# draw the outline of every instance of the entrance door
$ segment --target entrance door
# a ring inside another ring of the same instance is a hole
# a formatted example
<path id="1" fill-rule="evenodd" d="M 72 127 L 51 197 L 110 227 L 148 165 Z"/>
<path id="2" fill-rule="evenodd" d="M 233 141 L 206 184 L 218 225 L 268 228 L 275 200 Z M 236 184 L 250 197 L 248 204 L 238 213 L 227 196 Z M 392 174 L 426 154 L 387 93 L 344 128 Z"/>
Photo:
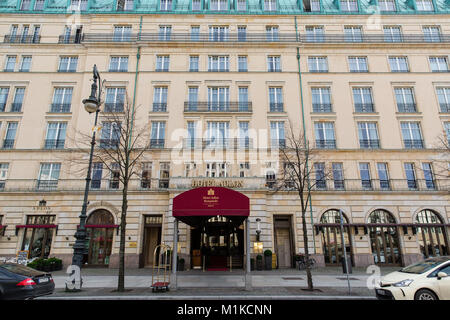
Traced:
<path id="1" fill-rule="evenodd" d="M 277 248 L 276 246 L 277 251 L 279 267 L 282 268 L 287 268 L 291 267 L 291 255 L 290 234 L 290 230 L 287 228 L 277 228 L 276 231 L 276 238 Z"/>
<path id="2" fill-rule="evenodd" d="M 89 257 L 88 263 L 91 265 L 104 266 L 109 264 L 109 258 L 111 254 L 113 233 L 114 229 L 108 228 L 88 228 L 88 234 L 90 239 L 89 248 Z"/>
<path id="3" fill-rule="evenodd" d="M 161 232 L 161 227 L 145 227 L 144 236 L 144 266 L 146 267 L 150 267 L 153 265 L 154 253 L 156 246 L 160 244 Z"/>

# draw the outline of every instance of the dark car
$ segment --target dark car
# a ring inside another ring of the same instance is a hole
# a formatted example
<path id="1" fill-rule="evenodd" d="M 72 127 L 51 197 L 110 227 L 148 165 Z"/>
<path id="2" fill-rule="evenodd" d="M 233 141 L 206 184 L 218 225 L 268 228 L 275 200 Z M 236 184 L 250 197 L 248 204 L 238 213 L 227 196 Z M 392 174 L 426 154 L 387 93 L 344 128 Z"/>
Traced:
<path id="1" fill-rule="evenodd" d="M 55 285 L 51 274 L 40 271 L 19 264 L 9 263 L 4 264 L 0 264 L 0 300 L 15 300 L 32 299 L 39 296 L 48 295 L 54 293 Z"/>

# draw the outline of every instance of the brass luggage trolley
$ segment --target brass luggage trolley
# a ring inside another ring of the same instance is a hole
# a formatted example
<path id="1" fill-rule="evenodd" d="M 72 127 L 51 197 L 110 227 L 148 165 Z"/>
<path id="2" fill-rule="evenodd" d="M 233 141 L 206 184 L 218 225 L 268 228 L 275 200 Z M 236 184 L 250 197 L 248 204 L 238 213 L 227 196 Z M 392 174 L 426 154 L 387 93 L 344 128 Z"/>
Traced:
<path id="1" fill-rule="evenodd" d="M 152 279 L 152 283 L 151 287 L 153 292 L 158 291 L 168 291 L 169 289 L 172 258 L 172 254 L 171 247 L 165 244 L 161 244 L 155 247 L 153 258 Z"/>

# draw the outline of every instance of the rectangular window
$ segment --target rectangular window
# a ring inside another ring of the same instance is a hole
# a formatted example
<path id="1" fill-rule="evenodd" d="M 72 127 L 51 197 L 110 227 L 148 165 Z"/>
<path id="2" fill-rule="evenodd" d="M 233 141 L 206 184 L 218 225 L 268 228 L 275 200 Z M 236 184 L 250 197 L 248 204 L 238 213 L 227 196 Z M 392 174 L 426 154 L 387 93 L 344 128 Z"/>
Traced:
<path id="1" fill-rule="evenodd" d="M 55 221 L 55 215 L 27 215 L 26 220 L 26 226 L 24 230 L 22 243 L 21 250 L 25 250 L 29 252 L 28 259 L 32 259 L 37 258 L 45 259 L 49 258 L 54 230 L 54 227 L 35 227 L 32 225 L 54 225 Z"/>
<path id="2" fill-rule="evenodd" d="M 375 149 L 380 147 L 379 139 L 378 135 L 377 124 L 374 122 L 358 122 L 358 129 L 360 148 L 365 149 Z"/>
<path id="3" fill-rule="evenodd" d="M 125 0 L 121 1 L 117 1 L 117 11 L 129 11 L 133 10 L 134 6 L 134 1 L 132 0 Z"/>
<path id="4" fill-rule="evenodd" d="M 22 60 L 20 66 L 19 72 L 29 72 L 31 67 L 31 63 L 32 57 L 30 56 L 22 56 Z"/>
<path id="5" fill-rule="evenodd" d="M 8 122 L 7 127 L 7 129 L 5 137 L 3 144 L 3 149 L 12 149 L 14 146 L 15 138 L 18 125 L 18 122 Z"/>
<path id="6" fill-rule="evenodd" d="M 227 41 L 228 39 L 228 26 L 210 26 L 209 29 L 209 41 L 220 41 L 218 42 Z"/>
<path id="7" fill-rule="evenodd" d="M 62 149 L 64 148 L 66 132 L 67 124 L 66 122 L 49 122 L 47 126 L 47 131 L 46 135 L 44 148 L 47 149 Z"/>
<path id="8" fill-rule="evenodd" d="M 171 11 L 172 9 L 172 0 L 160 0 L 160 11 Z"/>
<path id="9" fill-rule="evenodd" d="M 429 57 L 430 67 L 432 72 L 448 72 L 449 70 L 448 66 L 447 57 L 443 56 L 439 56 L 441 57 Z"/>
<path id="10" fill-rule="evenodd" d="M 72 87 L 58 87 L 54 89 L 54 94 L 50 112 L 59 113 L 66 113 L 70 112 L 73 89 Z"/>
<path id="11" fill-rule="evenodd" d="M 409 72 L 408 62 L 407 57 L 401 56 L 391 56 L 390 58 L 389 56 L 389 61 L 391 72 Z"/>
<path id="12" fill-rule="evenodd" d="M 249 110 L 249 104 L 248 91 L 248 87 L 239 87 L 238 90 L 238 102 L 239 106 L 238 111 L 241 112 L 248 112 Z"/>
<path id="13" fill-rule="evenodd" d="M 417 112 L 416 107 L 416 105 L 413 92 L 413 88 L 395 88 L 394 90 L 395 94 L 398 111 L 398 112 L 405 113 L 413 113 Z"/>
<path id="14" fill-rule="evenodd" d="M 348 57 L 350 73 L 351 72 L 368 72 L 368 68 L 367 57 Z"/>
<path id="15" fill-rule="evenodd" d="M 192 10 L 195 11 L 200 11 L 201 9 L 201 0 L 192 0 Z"/>
<path id="16" fill-rule="evenodd" d="M 282 121 L 271 121 L 270 124 L 270 129 L 271 147 L 275 147 L 284 148 L 286 144 L 285 137 L 285 129 L 284 122 Z"/>
<path id="17" fill-rule="evenodd" d="M 186 112 L 187 111 L 196 111 L 198 107 L 198 87 L 189 87 L 188 90 L 188 103 Z"/>
<path id="18" fill-rule="evenodd" d="M 155 87 L 154 89 L 153 108 L 152 112 L 166 112 L 167 110 L 168 87 Z"/>
<path id="19" fill-rule="evenodd" d="M 247 40 L 247 32 L 246 34 L 247 29 L 246 26 L 238 26 L 238 41 L 241 41 L 242 42 Z"/>
<path id="20" fill-rule="evenodd" d="M 119 164 L 117 163 L 112 163 L 110 167 L 111 168 L 110 173 L 109 188 L 112 189 L 117 189 L 119 188 L 120 176 L 120 171 Z"/>
<path id="21" fill-rule="evenodd" d="M 30 37 L 28 33 L 29 33 L 29 25 L 23 25 L 22 30 L 21 42 L 24 43 L 30 42 L 31 37 Z"/>
<path id="22" fill-rule="evenodd" d="M 228 10 L 228 1 L 226 0 L 210 0 L 210 10 L 215 11 L 223 11 Z"/>
<path id="23" fill-rule="evenodd" d="M 91 182 L 91 188 L 94 189 L 100 189 L 101 187 L 102 175 L 103 163 L 99 162 L 95 162 L 97 163 L 93 163 L 92 169 Z"/>
<path id="24" fill-rule="evenodd" d="M 280 56 L 268 56 L 267 58 L 268 72 L 281 72 L 281 60 Z"/>
<path id="25" fill-rule="evenodd" d="M 266 29 L 266 40 L 270 42 L 277 41 L 279 41 L 279 30 L 278 26 L 267 26 Z"/>
<path id="26" fill-rule="evenodd" d="M 248 71 L 247 66 L 247 56 L 238 56 L 238 72 L 246 72 Z"/>
<path id="27" fill-rule="evenodd" d="M 224 148 L 228 147 L 229 143 L 229 122 L 220 121 L 208 121 L 207 124 L 207 148 Z"/>
<path id="28" fill-rule="evenodd" d="M 123 112 L 124 108 L 126 89 L 122 87 L 109 87 L 107 88 L 106 89 L 106 96 L 104 108 L 103 112 Z"/>
<path id="29" fill-rule="evenodd" d="M 437 87 L 436 90 L 438 98 L 439 105 L 440 107 L 440 111 L 443 113 L 450 113 L 450 87 Z M 0 102 L 1 104 L 1 100 Z"/>
<path id="30" fill-rule="evenodd" d="M 227 87 L 208 87 L 208 111 L 228 111 L 229 109 L 229 88 Z"/>
<path id="31" fill-rule="evenodd" d="M 369 163 L 360 163 L 359 165 L 361 182 L 363 190 L 364 189 L 372 189 L 372 185 L 370 173 L 370 167 Z"/>
<path id="32" fill-rule="evenodd" d="M 247 4 L 246 0 L 237 0 L 237 8 L 236 6 L 237 11 L 246 11 L 247 9 Z"/>
<path id="33" fill-rule="evenodd" d="M 196 147 L 196 122 L 194 121 L 188 121 L 187 124 L 187 130 L 188 136 L 186 145 L 188 148 L 192 148 Z"/>
<path id="34" fill-rule="evenodd" d="M 199 41 L 200 39 L 200 27 L 198 26 L 191 26 L 191 34 L 190 32 L 191 41 Z"/>
<path id="35" fill-rule="evenodd" d="M 4 71 L 7 72 L 14 72 L 15 68 L 16 60 L 16 56 L 7 56 Z"/>
<path id="36" fill-rule="evenodd" d="M 211 72 L 228 72 L 229 70 L 229 57 L 227 56 L 209 56 L 208 59 L 208 71 Z"/>
<path id="37" fill-rule="evenodd" d="M 21 112 L 22 110 L 22 106 L 24 98 L 25 90 L 26 89 L 22 87 L 18 87 L 15 89 L 15 93 L 12 105 L 11 106 L 11 112 Z"/>
<path id="38" fill-rule="evenodd" d="M 249 131 L 248 133 L 249 127 L 249 122 L 245 121 L 240 121 L 239 124 L 239 148 L 242 149 L 248 149 L 250 146 Z"/>
<path id="39" fill-rule="evenodd" d="M 269 87 L 269 100 L 270 112 L 283 112 L 284 108 L 283 98 L 282 89 L 281 87 Z"/>
<path id="40" fill-rule="evenodd" d="M 243 178 L 251 176 L 250 175 L 250 163 L 248 162 L 242 162 L 244 163 L 239 163 L 239 177 Z"/>
<path id="41" fill-rule="evenodd" d="M 323 57 L 312 56 L 308 57 L 308 67 L 310 72 L 328 72 L 328 66 L 327 57 Z"/>
<path id="42" fill-rule="evenodd" d="M 319 12 L 321 11 L 320 6 L 320 0 L 311 0 L 309 1 L 310 5 L 310 11 L 313 12 Z"/>
<path id="43" fill-rule="evenodd" d="M 30 10 L 31 6 L 31 0 L 22 0 L 21 6 L 20 9 L 22 11 L 26 11 Z"/>
<path id="44" fill-rule="evenodd" d="M 142 164 L 141 183 L 141 188 L 145 189 L 149 189 L 151 188 L 152 170 L 152 162 L 145 162 L 143 163 Z"/>
<path id="45" fill-rule="evenodd" d="M 156 71 L 161 72 L 168 72 L 169 70 L 169 64 L 170 60 L 168 59 L 171 58 L 167 55 L 157 55 L 156 67 Z"/>
<path id="46" fill-rule="evenodd" d="M 40 27 L 39 25 L 35 25 L 34 28 L 32 40 L 32 43 L 39 43 L 40 41 Z"/>
<path id="47" fill-rule="evenodd" d="M 433 175 L 432 164 L 430 163 L 422 163 L 422 167 L 424 175 L 425 181 L 425 182 L 427 189 L 435 189 L 434 174 Z"/>
<path id="48" fill-rule="evenodd" d="M 372 95 L 372 89 L 369 87 L 358 87 L 352 89 L 353 93 L 353 97 L 355 108 L 355 112 L 360 113 L 370 113 L 374 112 L 374 105 Z"/>
<path id="49" fill-rule="evenodd" d="M 0 87 L 0 110 L 1 112 L 5 112 L 6 108 L 6 104 L 8 99 L 9 89 L 8 87 Z"/>
<path id="50" fill-rule="evenodd" d="M 228 177 L 228 172 L 231 171 L 229 167 L 229 164 L 224 162 L 207 162 L 206 165 L 206 177 Z"/>
<path id="51" fill-rule="evenodd" d="M 400 27 L 396 26 L 385 26 L 384 28 L 383 26 L 384 34 L 384 41 L 387 42 L 402 42 L 403 40 L 401 29 Z"/>
<path id="52" fill-rule="evenodd" d="M 151 132 L 150 144 L 150 148 L 164 148 L 165 138 L 165 127 L 166 123 L 162 121 L 152 121 Z"/>
<path id="53" fill-rule="evenodd" d="M 2 190 L 5 188 L 5 184 L 8 177 L 8 175 L 9 163 L 0 163 L 0 190 Z M 2 217 L 0 215 L 0 225 L 1 223 L 1 219 Z"/>
<path id="54" fill-rule="evenodd" d="M 110 60 L 109 68 L 109 72 L 127 72 L 128 70 L 128 57 L 126 56 L 121 56 L 119 57 L 111 57 Z"/>
<path id="55" fill-rule="evenodd" d="M 362 42 L 363 40 L 362 28 L 359 26 L 345 26 L 344 29 L 344 38 L 346 42 Z"/>
<path id="56" fill-rule="evenodd" d="M 447 143 L 450 147 L 450 122 L 444 122 L 444 130 L 446 134 L 447 139 Z"/>
<path id="57" fill-rule="evenodd" d="M 77 11 L 83 11 L 87 10 L 88 0 L 71 0 L 70 10 Z"/>
<path id="58" fill-rule="evenodd" d="M 316 144 L 316 148 L 325 149 L 335 149 L 336 147 L 336 143 L 334 129 L 334 123 L 332 122 L 315 122 L 315 132 Z"/>
<path id="59" fill-rule="evenodd" d="M 323 162 L 316 163 L 318 162 L 314 163 L 314 167 L 316 183 L 316 189 L 325 189 L 327 188 L 326 184 L 325 173 L 325 163 Z"/>
<path id="60" fill-rule="evenodd" d="M 117 42 L 122 42 L 131 41 L 131 34 L 132 28 L 131 26 L 123 25 L 116 25 L 118 26 L 114 26 L 114 31 L 113 40 Z"/>
<path id="61" fill-rule="evenodd" d="M 170 163 L 168 162 L 161 162 L 160 165 L 160 173 L 159 188 L 167 188 L 169 187 L 170 175 Z"/>
<path id="62" fill-rule="evenodd" d="M 309 26 L 307 27 L 306 28 L 306 41 L 309 42 L 324 42 L 325 40 L 325 36 L 324 31 L 322 26 Z"/>
<path id="63" fill-rule="evenodd" d="M 417 183 L 416 179 L 414 163 L 404 163 L 405 174 L 406 176 L 407 181 L 407 185 L 409 189 L 417 189 Z"/>
<path id="64" fill-rule="evenodd" d="M 18 31 L 18 25 L 11 25 L 11 27 L 9 37 L 9 42 L 13 43 L 16 42 L 17 39 L 16 39 Z M 6 38 L 5 39 L 6 41 Z"/>
<path id="65" fill-rule="evenodd" d="M 121 123 L 119 122 L 110 121 L 106 121 L 102 123 L 101 136 L 100 143 L 100 147 L 104 149 L 113 149 L 118 147 L 119 143 L 120 135 L 121 137 L 120 131 Z"/>
<path id="66" fill-rule="evenodd" d="M 332 112 L 331 95 L 331 91 L 329 87 L 319 87 L 317 88 L 311 88 L 312 98 L 312 102 L 313 112 L 320 113 L 327 113 Z"/>
<path id="67" fill-rule="evenodd" d="M 169 25 L 162 25 L 164 26 L 159 26 L 159 41 L 169 41 L 171 38 L 171 26 Z"/>
<path id="68" fill-rule="evenodd" d="M 276 11 L 277 9 L 277 5 L 276 7 L 277 1 L 275 0 L 264 0 L 264 11 Z"/>
<path id="69" fill-rule="evenodd" d="M 417 122 L 401 122 L 401 129 L 404 143 L 404 147 L 407 149 L 419 149 L 423 148 L 423 142 L 421 133 L 420 124 Z"/>
<path id="70" fill-rule="evenodd" d="M 334 184 L 334 188 L 337 190 L 341 190 L 345 189 L 344 178 L 343 167 L 342 163 L 332 163 L 333 178 Z"/>
<path id="71" fill-rule="evenodd" d="M 58 72 L 76 72 L 78 60 L 78 57 L 74 56 L 61 56 L 59 65 Z"/>
<path id="72" fill-rule="evenodd" d="M 390 188 L 390 182 L 388 170 L 387 163 L 377 163 L 378 176 L 380 185 L 380 189 L 385 190 L 389 190 Z"/>
<path id="73" fill-rule="evenodd" d="M 198 72 L 199 70 L 199 56 L 190 56 L 189 59 L 189 71 L 192 72 Z"/>
<path id="74" fill-rule="evenodd" d="M 395 0 L 378 0 L 379 10 L 383 12 L 396 11 L 396 7 Z"/>
<path id="75" fill-rule="evenodd" d="M 432 0 L 417 0 L 415 1 L 416 5 L 417 11 L 434 11 L 434 8 Z"/>
<path id="76" fill-rule="evenodd" d="M 340 7 L 341 11 L 346 12 L 358 12 L 358 4 L 357 0 L 340 0 Z"/>
<path id="77" fill-rule="evenodd" d="M 442 40 L 442 36 L 440 31 L 440 27 L 436 26 L 427 26 L 423 27 L 424 40 L 427 42 L 441 42 Z"/>
<path id="78" fill-rule="evenodd" d="M 37 184 L 38 189 L 56 189 L 57 187 L 60 171 L 61 164 L 59 163 L 41 163 L 40 168 L 40 170 L 38 178 L 38 186 Z"/>

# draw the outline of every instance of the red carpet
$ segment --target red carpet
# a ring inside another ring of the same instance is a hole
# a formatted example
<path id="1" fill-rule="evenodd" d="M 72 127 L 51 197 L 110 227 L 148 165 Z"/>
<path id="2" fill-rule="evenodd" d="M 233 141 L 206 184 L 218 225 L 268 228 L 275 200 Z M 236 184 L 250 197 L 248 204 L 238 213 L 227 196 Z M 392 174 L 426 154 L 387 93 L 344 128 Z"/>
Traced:
<path id="1" fill-rule="evenodd" d="M 228 271 L 228 268 L 207 268 L 207 271 Z"/>

